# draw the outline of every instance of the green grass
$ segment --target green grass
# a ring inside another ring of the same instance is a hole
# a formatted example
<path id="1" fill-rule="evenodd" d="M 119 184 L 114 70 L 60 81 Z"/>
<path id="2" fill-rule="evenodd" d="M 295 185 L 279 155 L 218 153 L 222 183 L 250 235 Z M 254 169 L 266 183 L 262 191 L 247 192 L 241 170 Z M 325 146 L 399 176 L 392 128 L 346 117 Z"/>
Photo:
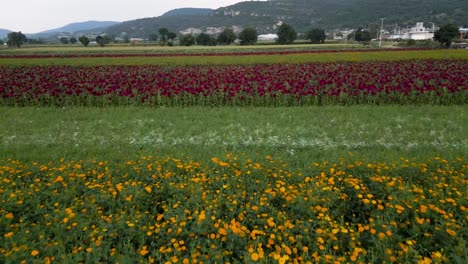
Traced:
<path id="1" fill-rule="evenodd" d="M 257 155 L 272 155 L 299 163 L 314 160 L 333 160 L 346 156 L 351 152 L 358 157 L 368 160 L 395 160 L 402 156 L 420 158 L 438 155 L 447 157 L 466 156 L 468 148 L 468 129 L 467 106 L 424 106 L 420 107 L 402 106 L 354 106 L 350 107 L 329 106 L 325 107 L 271 108 L 203 108 L 199 107 L 185 108 L 147 108 L 143 107 L 89 108 L 23 108 L 1 107 L 0 126 L 0 159 L 13 159 L 47 161 L 61 159 L 94 159 L 123 160 L 144 155 L 183 155 L 206 160 L 214 156 L 223 155 L 227 152 L 244 153 L 253 157 Z"/>
<path id="2" fill-rule="evenodd" d="M 51 45 L 29 46 L 24 46 L 20 49 L 12 48 L 0 48 L 0 54 L 5 55 L 11 55 L 46 54 L 129 54 L 162 53 L 194 53 L 207 52 L 211 53 L 222 52 L 235 52 L 258 51 L 277 51 L 300 50 L 340 49 L 364 49 L 373 47 L 375 46 L 365 46 L 355 43 L 346 44 L 336 43 L 330 43 L 328 44 L 307 44 L 285 45 L 265 45 L 243 46 L 234 45 L 226 46 L 193 46 L 189 47 L 181 46 L 167 47 L 169 46 L 145 45 L 137 45 L 133 46 L 128 44 L 119 44 L 102 47 L 94 46 L 85 47 L 81 45 Z"/>
<path id="3" fill-rule="evenodd" d="M 468 51 L 462 50 L 425 50 L 423 51 L 397 51 L 355 52 L 319 53 L 299 54 L 277 55 L 260 55 L 238 56 L 194 56 L 162 57 L 134 57 L 114 58 L 110 57 L 106 58 L 50 58 L 28 59 L 0 59 L 0 65 L 9 66 L 27 66 L 68 65 L 85 66 L 108 65 L 146 65 L 150 64 L 155 65 L 226 65 L 249 64 L 295 63 L 331 62 L 340 61 L 358 62 L 363 61 L 393 61 L 423 59 L 453 59 L 468 60 Z"/>
<path id="4" fill-rule="evenodd" d="M 0 46 L 0 54 L 4 55 L 51 54 L 129 54 L 162 53 L 192 53 L 207 52 L 211 53 L 222 52 L 266 51 L 316 50 L 352 49 L 360 49 L 375 48 L 379 46 L 376 42 L 371 45 L 364 45 L 351 41 L 346 44 L 343 42 L 337 42 L 331 41 L 324 44 L 314 44 L 299 42 L 292 45 L 279 45 L 267 40 L 266 42 L 260 42 L 256 45 L 240 46 L 241 45 L 218 46 L 192 46 L 188 47 L 184 46 L 161 46 L 156 43 L 138 43 L 134 45 L 130 44 L 113 44 L 102 47 L 96 45 L 92 45 L 85 47 L 80 44 L 70 45 L 55 44 L 39 45 L 25 45 L 20 48 L 9 48 Z M 397 46 L 398 42 L 386 42 L 382 44 L 384 48 L 393 48 Z"/>

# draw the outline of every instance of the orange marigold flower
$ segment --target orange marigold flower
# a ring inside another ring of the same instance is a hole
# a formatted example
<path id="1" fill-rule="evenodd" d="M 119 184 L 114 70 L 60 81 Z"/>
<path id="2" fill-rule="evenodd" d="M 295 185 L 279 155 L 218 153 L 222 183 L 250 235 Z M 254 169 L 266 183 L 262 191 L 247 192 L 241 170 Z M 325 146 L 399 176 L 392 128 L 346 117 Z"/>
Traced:
<path id="1" fill-rule="evenodd" d="M 31 252 L 31 256 L 35 256 L 39 255 L 39 251 L 37 250 L 32 250 Z"/>
<path id="2" fill-rule="evenodd" d="M 451 236 L 455 236 L 457 234 L 456 231 L 450 229 L 446 229 L 446 232 Z"/>
<path id="3" fill-rule="evenodd" d="M 254 253 L 251 255 L 251 259 L 254 261 L 258 261 L 259 259 L 259 255 L 256 253 Z"/>

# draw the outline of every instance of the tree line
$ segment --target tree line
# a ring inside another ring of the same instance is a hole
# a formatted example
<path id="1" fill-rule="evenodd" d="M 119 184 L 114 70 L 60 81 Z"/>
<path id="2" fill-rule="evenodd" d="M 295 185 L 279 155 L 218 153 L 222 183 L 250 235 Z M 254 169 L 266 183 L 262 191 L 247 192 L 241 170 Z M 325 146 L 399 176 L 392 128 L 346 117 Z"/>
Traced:
<path id="1" fill-rule="evenodd" d="M 237 35 L 232 28 L 225 28 L 217 37 L 203 33 L 196 36 L 190 34 L 179 36 L 179 45 L 184 46 L 191 46 L 196 44 L 203 46 L 229 45 L 238 40 L 240 45 L 252 45 L 257 43 L 258 39 L 258 34 L 256 29 L 251 27 L 246 27 Z M 434 40 L 439 42 L 449 48 L 453 39 L 458 36 L 459 32 L 458 28 L 452 24 L 447 24 L 434 33 Z M 299 37 L 297 31 L 290 25 L 284 23 L 278 26 L 276 43 L 284 45 L 291 44 Z M 159 40 L 159 43 L 164 46 L 174 46 L 174 41 L 177 37 L 176 33 L 170 31 L 166 28 L 159 28 L 158 34 L 154 33 L 148 36 L 148 40 L 155 42 Z M 314 28 L 305 33 L 305 39 L 314 44 L 320 44 L 325 42 L 326 38 L 326 34 L 324 30 L 319 28 Z M 371 40 L 371 33 L 360 26 L 358 29 L 347 35 L 347 39 L 351 39 L 363 44 L 368 44 Z M 25 35 L 20 32 L 9 32 L 7 43 L 8 47 L 15 47 L 19 48 L 28 41 Z M 91 40 L 87 36 L 82 36 L 77 39 L 74 37 L 69 38 L 63 37 L 58 40 L 63 44 L 74 44 L 79 41 L 82 45 L 86 47 L 90 44 Z M 103 47 L 114 40 L 107 34 L 103 34 L 96 37 L 95 41 L 99 46 Z M 123 41 L 127 43 L 130 41 L 127 35 Z M 0 39 L 0 46 L 4 42 Z"/>

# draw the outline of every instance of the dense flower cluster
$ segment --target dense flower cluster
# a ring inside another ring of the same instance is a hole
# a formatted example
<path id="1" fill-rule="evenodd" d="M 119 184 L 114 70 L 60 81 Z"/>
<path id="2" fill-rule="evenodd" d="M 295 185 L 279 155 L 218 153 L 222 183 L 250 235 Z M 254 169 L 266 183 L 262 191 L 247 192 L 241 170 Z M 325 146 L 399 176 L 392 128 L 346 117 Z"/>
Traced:
<path id="1" fill-rule="evenodd" d="M 461 60 L 431 61 L 420 61 L 298 64 L 283 65 L 199 66 L 172 67 L 162 66 L 106 66 L 84 67 L 63 66 L 31 67 L 0 67 L 0 103 L 8 105 L 51 104 L 71 104 L 86 105 L 98 101 L 109 104 L 130 103 L 185 105 L 209 104 L 216 105 L 297 105 L 325 104 L 380 103 L 422 103 L 443 104 L 466 103 L 468 86 L 468 64 Z"/>
<path id="2" fill-rule="evenodd" d="M 146 157 L 121 163 L 105 161 L 58 161 L 41 164 L 36 162 L 26 163 L 13 160 L 0 161 L 0 262 L 17 263 L 26 260 L 48 263 L 108 262 L 193 263 L 213 262 L 226 263 L 238 262 L 291 263 L 347 263 L 351 262 L 376 263 L 455 263 L 465 256 L 467 235 L 466 212 L 468 205 L 466 198 L 466 161 L 460 158 L 450 161 L 437 157 L 420 163 L 404 159 L 397 162 L 368 163 L 363 161 L 339 160 L 335 162 L 313 163 L 297 167 L 267 156 L 253 160 L 228 154 L 222 157 L 213 157 L 209 162 L 171 157 Z"/>

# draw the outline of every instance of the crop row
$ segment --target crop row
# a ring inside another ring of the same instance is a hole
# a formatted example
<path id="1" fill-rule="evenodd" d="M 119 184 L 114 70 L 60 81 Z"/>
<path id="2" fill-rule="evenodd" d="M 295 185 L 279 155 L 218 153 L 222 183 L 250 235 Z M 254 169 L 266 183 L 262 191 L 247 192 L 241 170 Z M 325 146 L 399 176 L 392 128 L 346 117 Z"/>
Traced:
<path id="1" fill-rule="evenodd" d="M 463 104 L 467 102 L 468 80 L 468 62 L 453 60 L 438 61 L 428 61 L 376 62 L 368 63 L 332 63 L 277 65 L 208 66 L 173 67 L 153 66 L 106 66 L 84 67 L 61 66 L 33 67 L 0 67 L 0 105 L 116 105 L 145 104 L 157 106 L 164 105 L 209 105 L 214 106 L 229 105 L 284 106 L 334 104 Z"/>
<path id="2" fill-rule="evenodd" d="M 56 54 L 0 54 L 0 59 L 25 59 L 48 58 L 106 58 L 141 57 L 188 57 L 211 56 L 240 56 L 263 55 L 279 55 L 302 54 L 330 53 L 353 52 L 399 52 L 407 50 L 410 51 L 416 51 L 429 50 L 431 49 L 417 48 L 407 49 L 402 48 L 398 49 L 354 49 L 338 50 L 340 49 L 332 50 L 291 50 L 269 51 L 249 51 L 227 52 L 215 52 L 217 51 L 197 53 L 195 52 L 170 53 L 172 52 L 160 53 L 131 53 L 123 54 L 113 53 L 109 54 L 101 53 L 65 54 L 58 53 Z"/>
<path id="3" fill-rule="evenodd" d="M 145 157 L 120 163 L 105 161 L 56 161 L 42 164 L 37 162 L 25 163 L 13 160 L 0 161 L 0 262 L 17 263 L 22 261 L 47 263 L 112 262 L 189 263 L 215 262 L 310 263 L 462 263 L 467 256 L 466 195 L 466 161 L 460 158 L 450 161 L 437 157 L 420 163 L 404 159 L 396 162 L 367 163 L 362 161 L 341 160 L 336 162 L 312 163 L 297 168 L 268 156 L 252 160 L 245 157 L 228 155 L 206 161 L 169 157 Z"/>

